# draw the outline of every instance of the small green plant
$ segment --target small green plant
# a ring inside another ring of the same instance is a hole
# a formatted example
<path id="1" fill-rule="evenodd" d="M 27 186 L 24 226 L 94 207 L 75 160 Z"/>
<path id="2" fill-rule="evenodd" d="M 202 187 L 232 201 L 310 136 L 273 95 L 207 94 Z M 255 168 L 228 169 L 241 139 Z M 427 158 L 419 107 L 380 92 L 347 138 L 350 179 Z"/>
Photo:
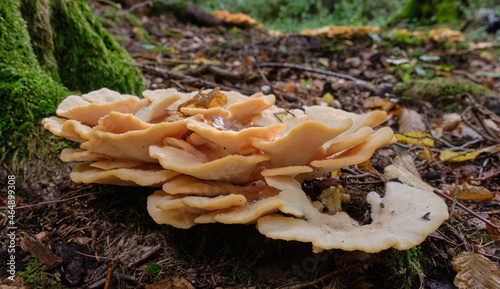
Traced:
<path id="1" fill-rule="evenodd" d="M 157 274 L 158 273 L 162 271 L 160 270 L 164 269 L 159 265 L 156 263 L 152 263 L 149 267 L 148 265 L 147 271 L 153 275 Z"/>
<path id="2" fill-rule="evenodd" d="M 40 262 L 34 258 L 30 258 L 24 271 L 18 272 L 17 277 L 22 278 L 24 283 L 27 288 L 36 289 L 63 289 L 67 288 L 67 287 L 59 283 L 56 279 L 54 275 L 43 271 L 40 268 Z"/>
<path id="3" fill-rule="evenodd" d="M 480 231 L 476 231 L 469 235 L 469 237 L 470 239 L 478 243 L 482 243 L 482 244 L 490 242 L 492 240 L 490 235 L 486 233 Z"/>

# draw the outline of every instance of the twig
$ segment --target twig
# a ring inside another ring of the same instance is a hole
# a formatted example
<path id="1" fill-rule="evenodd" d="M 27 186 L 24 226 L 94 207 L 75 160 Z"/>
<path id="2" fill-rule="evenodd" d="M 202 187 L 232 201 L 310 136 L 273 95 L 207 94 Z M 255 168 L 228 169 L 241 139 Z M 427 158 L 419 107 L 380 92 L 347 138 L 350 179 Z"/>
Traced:
<path id="1" fill-rule="evenodd" d="M 458 195 L 459 180 L 459 176 L 458 173 L 455 173 L 455 177 L 456 181 L 455 180 L 455 185 L 453 197 L 452 204 L 450 211 L 450 217 L 452 217 L 455 212 L 455 207 L 458 201 L 457 199 Z"/>
<path id="2" fill-rule="evenodd" d="M 10 175 L 14 175 L 14 173 L 12 171 L 5 162 L 2 161 L 2 164 L 7 171 L 8 171 Z"/>
<path id="3" fill-rule="evenodd" d="M 82 255 L 87 257 L 94 258 L 99 262 L 100 262 L 99 258 L 100 259 L 114 260 L 114 258 L 107 257 L 94 255 L 87 254 L 77 251 L 78 254 Z"/>
<path id="4" fill-rule="evenodd" d="M 127 265 L 126 268 L 131 268 L 139 264 L 144 261 L 151 256 L 161 249 L 161 244 L 157 244 L 148 251 L 146 252 L 139 258 L 133 262 Z"/>
<path id="5" fill-rule="evenodd" d="M 299 289 L 312 287 L 316 287 L 317 283 L 326 281 L 333 278 L 338 275 L 342 274 L 342 273 L 351 271 L 355 269 L 355 268 L 359 268 L 360 264 L 359 263 L 355 263 L 348 266 L 341 268 L 340 268 L 321 277 L 312 281 L 300 282 L 291 283 L 283 286 L 278 287 L 276 288 L 283 289 Z"/>
<path id="6" fill-rule="evenodd" d="M 216 75 L 224 78 L 233 79 L 241 79 L 245 76 L 242 74 L 240 74 L 236 72 L 220 68 L 220 67 L 212 65 L 208 65 L 207 68 L 208 71 L 215 74 Z"/>
<path id="7" fill-rule="evenodd" d="M 114 8 L 118 9 L 122 9 L 121 5 L 118 3 L 113 2 L 115 1 L 107 0 L 97 0 L 94 2 L 101 2 L 109 5 L 113 7 Z"/>
<path id="8" fill-rule="evenodd" d="M 137 282 L 137 278 L 133 276 L 128 275 L 121 273 L 116 273 L 117 278 L 120 279 L 126 280 L 128 281 Z"/>
<path id="9" fill-rule="evenodd" d="M 475 217 L 479 219 L 485 223 L 490 226 L 498 232 L 500 232 L 500 228 L 488 220 L 476 213 L 471 210 L 459 202 L 457 200 L 456 204 L 457 206 L 466 211 Z M 453 202 L 453 199 L 442 192 L 440 191 L 435 189 L 433 192 L 449 201 Z"/>
<path id="10" fill-rule="evenodd" d="M 128 9 L 124 11 L 115 14 L 119 17 L 127 15 L 132 12 L 140 8 L 148 5 L 152 5 L 154 1 L 152 0 L 149 0 L 135 4 Z"/>
<path id="11" fill-rule="evenodd" d="M 111 280 L 113 270 L 111 266 L 110 268 L 108 268 L 107 272 L 105 286 L 104 284 L 104 289 L 109 289 L 109 287 Z"/>
<path id="12" fill-rule="evenodd" d="M 166 78 L 173 78 L 190 82 L 199 82 L 203 85 L 209 87 L 219 87 L 224 90 L 228 90 L 237 91 L 244 94 L 252 94 L 252 92 L 247 91 L 243 91 L 238 89 L 220 84 L 200 78 L 192 76 L 174 72 L 170 70 L 161 68 L 144 65 L 128 64 L 126 65 L 137 67 L 149 72 L 153 73 Z"/>
<path id="13" fill-rule="evenodd" d="M 499 141 L 487 134 L 485 134 L 479 130 L 472 128 L 475 126 L 466 118 L 466 114 L 472 110 L 472 106 L 468 106 L 461 114 L 462 121 L 468 126 L 479 134 L 485 139 L 486 139 L 495 143 L 498 143 Z M 474 111 L 472 111 L 473 115 L 478 119 L 477 116 Z M 474 103 L 466 102 L 470 105 L 474 105 Z M 483 125 L 481 121 L 481 125 Z"/>
<path id="14" fill-rule="evenodd" d="M 105 284 L 106 280 L 107 279 L 103 278 L 87 286 L 87 288 L 92 289 L 98 288 Z"/>
<path id="15" fill-rule="evenodd" d="M 57 203 L 64 202 L 75 199 L 92 195 L 99 193 L 100 192 L 92 192 L 94 193 L 89 193 L 76 196 L 64 199 L 51 201 L 42 202 L 34 204 L 30 204 L 16 207 L 16 209 L 20 209 L 37 206 L 51 204 Z M 9 207 L 0 207 L 0 210 L 6 209 Z"/>
<path id="16" fill-rule="evenodd" d="M 372 91 L 376 91 L 376 87 L 363 80 L 357 78 L 346 74 L 335 72 L 318 69 L 308 67 L 300 65 L 288 63 L 265 62 L 257 64 L 260 67 L 266 67 L 287 68 L 296 69 L 316 73 L 345 79 L 350 80 L 362 86 L 367 89 Z"/>

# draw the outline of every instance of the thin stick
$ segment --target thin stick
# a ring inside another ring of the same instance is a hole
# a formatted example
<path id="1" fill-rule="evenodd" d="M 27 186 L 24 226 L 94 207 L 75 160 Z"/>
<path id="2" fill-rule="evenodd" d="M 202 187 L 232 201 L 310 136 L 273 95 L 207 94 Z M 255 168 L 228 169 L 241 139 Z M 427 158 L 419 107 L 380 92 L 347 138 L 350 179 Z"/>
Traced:
<path id="1" fill-rule="evenodd" d="M 346 79 L 355 82 L 372 91 L 376 91 L 376 87 L 368 83 L 368 82 L 346 74 L 335 72 L 318 69 L 308 67 L 300 65 L 288 63 L 267 62 L 263 62 L 258 64 L 259 67 L 270 67 L 285 68 L 289 68 L 301 70 L 320 74 Z"/>
<path id="2" fill-rule="evenodd" d="M 316 287 L 317 283 L 326 281 L 330 279 L 332 279 L 336 276 L 342 274 L 340 273 L 348 272 L 354 269 L 355 268 L 359 268 L 360 264 L 359 263 L 355 263 L 350 265 L 343 268 L 340 268 L 321 277 L 317 279 L 311 281 L 301 282 L 297 282 L 278 287 L 280 289 L 300 289 L 305 288 Z"/>
<path id="3" fill-rule="evenodd" d="M 126 268 L 131 268 L 139 264 L 144 261 L 151 256 L 161 249 L 161 244 L 157 244 L 148 251 L 142 254 L 142 256 L 133 262 L 127 265 Z"/>
<path id="4" fill-rule="evenodd" d="M 107 272 L 106 281 L 104 287 L 104 289 L 109 289 L 109 287 L 111 280 L 113 270 L 110 266 L 110 268 L 108 268 Z"/>
<path id="5" fill-rule="evenodd" d="M 154 73 L 160 76 L 167 78 L 173 78 L 181 80 L 185 80 L 189 82 L 200 82 L 202 85 L 215 88 L 215 87 L 219 87 L 224 90 L 237 91 L 244 94 L 252 94 L 252 92 L 247 91 L 243 91 L 236 88 L 227 86 L 210 81 L 200 78 L 182 74 L 171 71 L 167 69 L 160 68 L 144 65 L 126 64 L 128 65 L 137 67 L 149 72 Z"/>
<path id="6" fill-rule="evenodd" d="M 29 204 L 21 206 L 16 207 L 15 209 L 21 209 L 26 208 L 43 205 L 52 204 L 57 203 L 64 202 L 75 199 L 92 195 L 99 193 L 100 192 L 92 192 L 94 193 L 89 193 L 76 196 L 64 199 L 51 201 L 42 202 L 34 204 Z M 6 209 L 9 207 L 0 207 L 0 210 Z"/>
<path id="7" fill-rule="evenodd" d="M 456 204 L 457 206 L 466 211 L 475 217 L 479 219 L 499 232 L 500 232 L 500 228 L 488 220 L 479 215 L 468 208 L 459 202 L 457 200 Z M 453 202 L 453 199 L 442 192 L 438 190 L 435 189 L 433 192 L 449 201 Z"/>

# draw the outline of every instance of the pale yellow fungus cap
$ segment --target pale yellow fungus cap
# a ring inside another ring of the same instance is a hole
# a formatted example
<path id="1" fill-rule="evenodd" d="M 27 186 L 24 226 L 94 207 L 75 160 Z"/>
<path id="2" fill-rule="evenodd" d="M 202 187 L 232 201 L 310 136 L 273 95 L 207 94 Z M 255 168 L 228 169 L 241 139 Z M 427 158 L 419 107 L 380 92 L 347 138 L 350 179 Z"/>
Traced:
<path id="1" fill-rule="evenodd" d="M 61 154 L 62 161 L 85 161 L 75 166 L 70 176 L 74 182 L 157 187 L 163 188 L 149 197 L 147 203 L 148 211 L 155 222 L 185 228 L 207 223 L 244 224 L 257 223 L 259 231 L 271 238 L 310 242 L 316 252 L 327 249 L 361 250 L 375 252 L 389 248 L 407 249 L 422 242 L 447 216 L 446 205 L 431 192 L 396 183 L 388 183 L 384 198 L 373 192 L 367 194 L 367 201 L 371 206 L 372 224 L 361 225 L 344 212 L 338 201 L 331 214 L 320 212 L 324 206 L 317 200 L 311 200 L 302 189 L 300 182 L 324 175 L 345 166 L 357 164 L 369 160 L 376 149 L 395 142 L 394 134 L 390 128 L 373 129 L 387 120 L 387 114 L 381 110 L 359 115 L 328 107 L 313 106 L 302 110 L 298 109 L 288 110 L 274 106 L 275 96 L 258 93 L 248 97 L 237 92 L 221 91 L 217 89 L 182 93 L 172 89 L 145 91 L 142 99 L 104 89 L 81 96 L 69 96 L 60 105 L 56 113 L 69 119 L 53 117 L 43 120 L 44 127 L 55 134 L 82 143 L 79 149 L 64 149 Z"/>

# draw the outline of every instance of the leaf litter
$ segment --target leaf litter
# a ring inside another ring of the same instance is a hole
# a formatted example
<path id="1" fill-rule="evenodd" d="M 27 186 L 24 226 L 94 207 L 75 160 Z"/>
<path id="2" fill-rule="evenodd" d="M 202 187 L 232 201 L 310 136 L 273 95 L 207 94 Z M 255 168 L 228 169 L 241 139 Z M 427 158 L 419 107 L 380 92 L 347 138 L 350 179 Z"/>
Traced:
<path id="1" fill-rule="evenodd" d="M 171 17 L 145 15 L 140 18 L 142 31 L 152 43 L 143 43 L 132 23 L 122 20 L 108 30 L 118 37 L 142 69 L 149 89 L 174 88 L 185 92 L 218 87 L 250 94 L 261 91 L 276 94 L 278 106 L 291 109 L 323 104 L 358 113 L 381 109 L 389 113 L 388 123 L 398 135 L 399 143 L 376 151 L 370 162 L 364 165 L 345 167 L 329 176 L 304 184 L 309 197 L 331 202 L 321 191 L 329 187 L 342 188 L 342 202 L 336 200 L 335 209 L 349 207 L 348 215 L 363 223 L 369 223 L 366 213 L 370 210 L 362 195 L 369 190 L 383 193 L 386 180 L 394 178 L 447 193 L 453 216 L 416 249 L 426 255 L 429 265 L 419 259 L 396 259 L 398 269 L 391 251 L 372 254 L 332 250 L 313 255 L 307 245 L 263 238 L 252 226 L 236 226 L 229 228 L 214 224 L 187 231 L 154 224 L 141 205 L 150 192 L 109 186 L 76 186 L 68 181 L 66 170 L 20 191 L 19 220 L 23 225 L 22 232 L 29 236 L 45 232 L 39 240 L 63 259 L 61 267 L 49 270 L 59 282 L 69 287 L 88 286 L 96 289 L 108 281 L 122 288 L 166 288 L 227 288 L 239 286 L 271 288 L 293 284 L 294 288 L 342 283 L 346 287 L 408 288 L 425 286 L 435 288 L 453 283 L 460 288 L 470 288 L 471 284 L 489 284 L 498 281 L 500 207 L 499 202 L 500 180 L 498 95 L 500 88 L 491 71 L 498 71 L 500 64 L 483 52 L 490 46 L 463 47 L 458 44 L 446 44 L 422 37 L 423 45 L 385 38 L 382 32 L 372 31 L 377 37 L 355 36 L 351 39 L 327 39 L 295 34 L 272 36 L 260 29 L 198 27 L 180 22 Z M 469 78 L 489 89 L 492 100 L 460 93 L 447 95 L 438 100 L 422 98 L 408 102 L 393 89 L 401 81 L 426 80 L 439 75 Z M 202 95 L 200 91 L 198 98 L 184 105 L 188 107 L 218 107 L 226 102 L 218 94 Z M 52 187 L 51 200 L 36 190 L 44 182 L 58 184 Z M 447 33 L 456 38 L 461 36 L 444 30 L 432 33 L 434 38 Z M 412 273 L 415 262 L 426 265 L 425 270 Z M 30 253 L 21 252 L 18 259 L 28 260 Z M 154 272 L 147 271 L 153 263 L 159 265 Z M 46 205 L 26 206 L 45 200 Z M 411 110 L 411 116 L 404 116 L 403 109 Z M 87 266 L 82 270 L 71 270 L 77 266 Z M 468 210 L 490 223 L 485 223 Z M 461 61 L 465 52 L 468 60 Z M 416 256 L 404 251 L 405 256 Z M 18 268 L 23 271 L 26 262 Z"/>

